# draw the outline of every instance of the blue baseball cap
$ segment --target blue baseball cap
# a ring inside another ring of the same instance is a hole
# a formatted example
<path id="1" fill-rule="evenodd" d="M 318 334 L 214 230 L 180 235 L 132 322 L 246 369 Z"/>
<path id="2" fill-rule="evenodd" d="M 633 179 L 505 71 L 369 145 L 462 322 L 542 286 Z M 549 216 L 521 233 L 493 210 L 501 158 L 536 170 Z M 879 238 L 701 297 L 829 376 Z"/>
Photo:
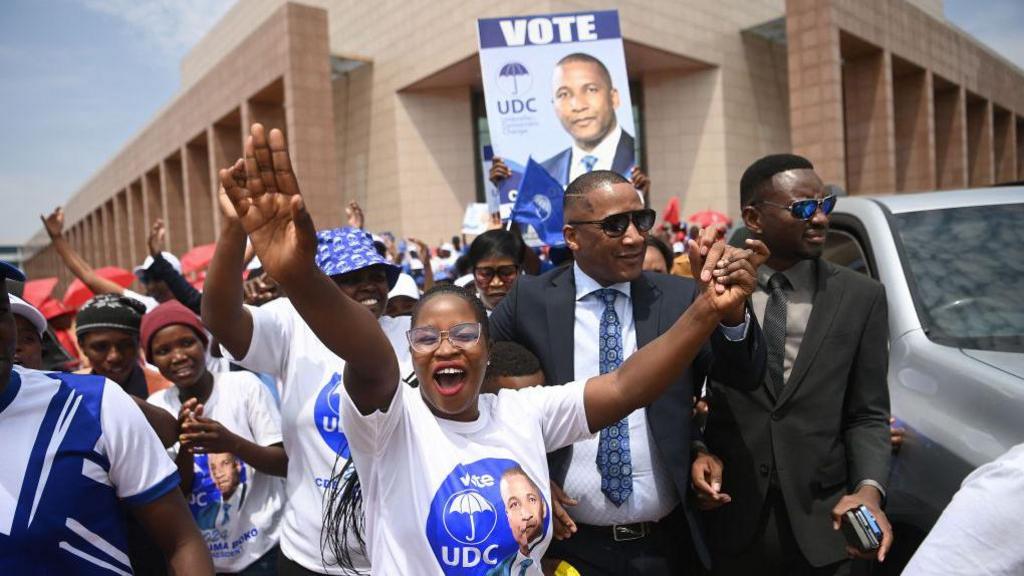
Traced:
<path id="1" fill-rule="evenodd" d="M 317 232 L 317 252 L 315 258 L 317 266 L 326 274 L 333 277 L 377 265 L 383 265 L 386 269 L 389 290 L 395 286 L 401 269 L 381 256 L 375 247 L 372 237 L 362 230 L 350 227 L 341 227 Z"/>
<path id="2" fill-rule="evenodd" d="M 25 275 L 21 270 L 10 264 L 1 260 L 0 261 L 0 280 L 5 279 L 10 279 L 23 282 L 25 279 Z"/>

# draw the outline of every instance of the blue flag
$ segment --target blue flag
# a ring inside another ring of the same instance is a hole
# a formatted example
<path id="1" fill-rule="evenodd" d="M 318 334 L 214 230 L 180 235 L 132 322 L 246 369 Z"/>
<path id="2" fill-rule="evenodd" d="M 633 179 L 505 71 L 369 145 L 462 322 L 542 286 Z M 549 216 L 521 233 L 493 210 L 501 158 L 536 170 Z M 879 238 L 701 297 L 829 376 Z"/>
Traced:
<path id="1" fill-rule="evenodd" d="M 522 179 L 510 219 L 519 224 L 532 226 L 542 241 L 549 246 L 564 246 L 564 238 L 562 233 L 563 219 L 563 189 L 560 183 L 547 172 L 540 164 L 529 158 Z"/>

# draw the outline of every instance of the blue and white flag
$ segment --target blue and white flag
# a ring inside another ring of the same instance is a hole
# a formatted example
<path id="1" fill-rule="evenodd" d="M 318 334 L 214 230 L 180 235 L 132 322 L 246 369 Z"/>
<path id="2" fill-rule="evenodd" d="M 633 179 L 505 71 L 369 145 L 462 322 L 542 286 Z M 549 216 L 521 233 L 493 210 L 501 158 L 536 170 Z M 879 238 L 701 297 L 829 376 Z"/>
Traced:
<path id="1" fill-rule="evenodd" d="M 563 223 L 563 187 L 537 162 L 529 157 L 512 212 L 512 220 L 518 224 L 531 226 L 542 241 L 549 246 L 564 246 L 564 239 L 562 231 Z"/>

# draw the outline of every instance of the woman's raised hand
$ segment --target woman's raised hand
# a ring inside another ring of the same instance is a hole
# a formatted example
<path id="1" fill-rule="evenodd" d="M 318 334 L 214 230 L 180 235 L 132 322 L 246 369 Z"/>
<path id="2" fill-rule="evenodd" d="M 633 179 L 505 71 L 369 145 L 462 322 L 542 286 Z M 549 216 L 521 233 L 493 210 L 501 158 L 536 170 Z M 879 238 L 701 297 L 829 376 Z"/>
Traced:
<path id="1" fill-rule="evenodd" d="M 273 129 L 267 134 L 262 124 L 252 124 L 250 134 L 245 143 L 244 160 L 240 159 L 230 168 L 219 170 L 220 180 L 243 228 L 249 237 L 263 266 L 271 276 L 283 284 L 305 278 L 310 269 L 315 267 L 316 234 L 314 225 L 304 203 L 292 166 L 284 134 L 279 129 Z"/>

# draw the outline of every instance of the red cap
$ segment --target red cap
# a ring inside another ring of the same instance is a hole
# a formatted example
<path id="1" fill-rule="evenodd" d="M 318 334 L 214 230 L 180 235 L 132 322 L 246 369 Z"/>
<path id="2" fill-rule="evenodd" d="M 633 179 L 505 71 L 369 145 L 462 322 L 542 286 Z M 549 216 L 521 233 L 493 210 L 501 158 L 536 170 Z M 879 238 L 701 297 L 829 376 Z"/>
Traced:
<path id="1" fill-rule="evenodd" d="M 184 325 L 193 329 L 205 345 L 208 343 L 207 333 L 201 321 L 192 311 L 176 300 L 170 300 L 161 304 L 144 315 L 140 327 L 141 343 L 148 359 L 152 358 L 150 347 L 151 341 L 155 334 L 165 327 L 173 325 Z"/>

